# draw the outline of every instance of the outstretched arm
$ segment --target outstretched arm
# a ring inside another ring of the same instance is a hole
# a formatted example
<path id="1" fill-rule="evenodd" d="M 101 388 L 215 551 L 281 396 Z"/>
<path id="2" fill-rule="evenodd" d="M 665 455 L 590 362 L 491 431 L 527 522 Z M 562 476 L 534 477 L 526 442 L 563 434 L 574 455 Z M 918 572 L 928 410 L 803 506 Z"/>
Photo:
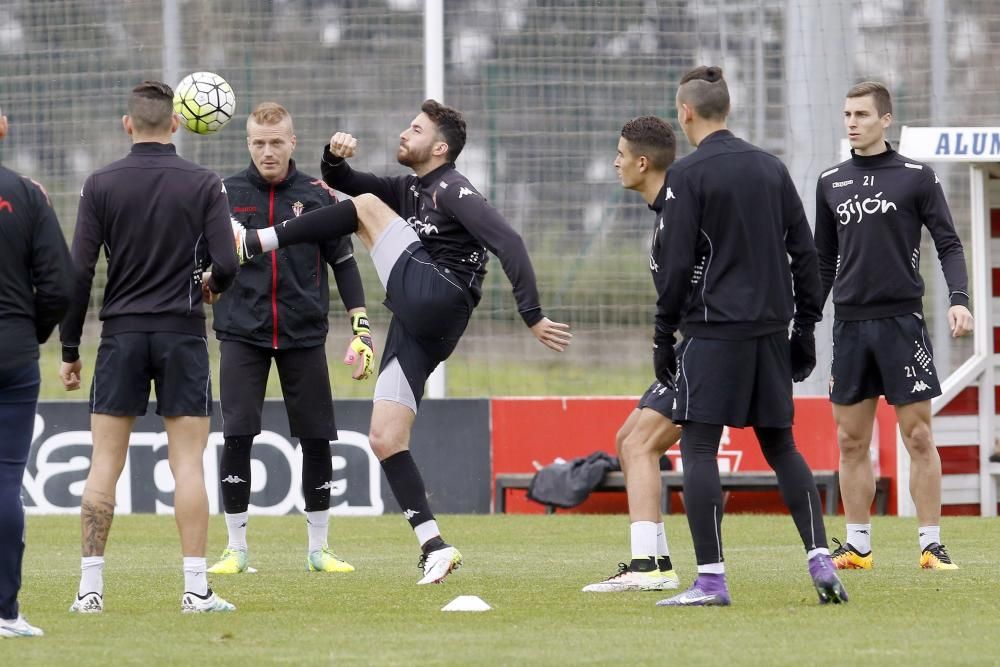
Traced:
<path id="1" fill-rule="evenodd" d="M 523 240 L 496 209 L 492 206 L 476 191 L 462 187 L 452 188 L 439 194 L 436 201 L 439 209 L 459 220 L 467 230 L 500 260 L 501 266 L 511 283 L 519 314 L 538 340 L 551 349 L 562 352 L 570 342 L 572 335 L 567 324 L 555 322 L 545 317 L 540 304 L 535 273 Z"/>

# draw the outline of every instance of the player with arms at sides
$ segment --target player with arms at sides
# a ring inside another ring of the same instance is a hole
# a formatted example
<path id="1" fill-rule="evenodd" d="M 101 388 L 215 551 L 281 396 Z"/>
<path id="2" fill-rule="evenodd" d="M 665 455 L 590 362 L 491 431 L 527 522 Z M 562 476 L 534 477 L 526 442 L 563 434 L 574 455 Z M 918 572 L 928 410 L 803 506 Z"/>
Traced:
<path id="1" fill-rule="evenodd" d="M 605 592 L 677 589 L 679 580 L 672 566 L 661 511 L 661 485 L 659 459 L 679 439 L 681 428 L 672 422 L 672 408 L 675 392 L 674 377 L 666 375 L 655 379 L 616 434 L 616 446 L 626 483 L 630 523 L 631 562 L 619 564 L 619 571 L 605 580 L 584 587 L 583 592 Z M 667 169 L 673 161 L 676 153 L 676 137 L 671 125 L 654 116 L 644 116 L 628 121 L 622 129 L 617 148 L 615 167 L 623 187 L 640 193 L 655 215 L 649 265 L 655 284 L 661 275 L 653 258 L 659 256 L 663 221 L 662 212 L 667 189 L 665 178 Z"/>
<path id="2" fill-rule="evenodd" d="M 820 174 L 817 186 L 815 238 L 819 259 L 824 301 L 832 289 L 835 314 L 830 392 L 840 451 L 840 483 L 847 524 L 846 540 L 832 554 L 838 569 L 872 569 L 870 508 L 876 491 L 869 449 L 879 394 L 893 405 L 911 465 L 909 490 L 916 506 L 921 568 L 941 570 L 956 568 L 940 539 L 942 465 L 931 433 L 931 399 L 942 394 L 921 305 L 925 287 L 919 269 L 922 227 L 930 230 L 949 291 L 948 321 L 953 337 L 964 336 L 972 330 L 964 252 L 939 181 L 930 167 L 899 155 L 886 140 L 886 131 L 892 122 L 892 105 L 889 90 L 881 83 L 864 81 L 847 92 L 843 114 L 852 158 Z"/>
<path id="3" fill-rule="evenodd" d="M 212 399 L 203 301 L 229 288 L 239 268 L 233 248 L 228 204 L 223 182 L 215 173 L 179 157 L 171 140 L 180 123 L 172 108 L 173 90 L 163 82 L 146 81 L 132 90 L 122 125 L 134 143 L 128 156 L 92 173 L 83 184 L 72 248 L 77 280 L 70 308 L 60 328 L 64 359 L 59 374 L 66 390 L 80 388 L 82 367 L 79 348 L 98 256 L 102 251 L 107 261 L 107 278 L 100 315 L 103 324 L 90 396 L 91 425 L 93 445 L 91 464 L 81 501 L 82 573 L 78 593 L 70 611 L 82 613 L 102 613 L 104 554 L 114 514 L 116 485 L 124 467 L 134 420 L 146 413 L 151 381 L 156 388 L 156 413 L 162 416 L 167 436 L 168 461 L 175 483 L 174 510 L 183 556 L 184 589 L 181 598 L 182 613 L 232 611 L 234 607 L 208 587 L 205 556 L 208 522 L 208 502 L 203 473 L 203 454 L 208 438 Z"/>
<path id="4" fill-rule="evenodd" d="M 40 388 L 39 345 L 45 342 L 67 309 L 73 285 L 72 262 L 55 212 L 44 189 L 36 182 L 0 166 L 0 349 L 4 350 L 0 362 L 0 638 L 40 637 L 45 633 L 21 616 L 18 600 L 25 543 L 25 516 L 22 498 L 24 475 L 31 445 Z M 8 120 L 0 109 L 0 141 L 8 134 Z"/>
<path id="5" fill-rule="evenodd" d="M 664 238 L 655 261 L 665 275 L 659 283 L 655 359 L 658 377 L 676 376 L 677 386 L 673 420 L 683 426 L 681 438 L 685 505 L 698 565 L 698 576 L 689 590 L 658 603 L 663 606 L 720 606 L 730 604 L 721 537 L 723 506 L 717 457 L 723 426 L 753 427 L 767 463 L 775 471 L 780 491 L 805 548 L 809 573 L 822 604 L 848 601 L 830 558 L 818 491 L 811 471 L 794 443 L 792 382 L 803 380 L 815 366 L 814 324 L 821 319 L 820 281 L 813 238 L 798 195 L 786 168 L 776 157 L 734 136 L 726 127 L 731 98 L 720 68 L 701 66 L 683 75 L 676 96 L 679 123 L 695 151 L 669 167 L 664 208 Z M 678 327 L 685 337 L 676 357 L 671 343 Z"/>
<path id="6" fill-rule="evenodd" d="M 225 440 L 219 474 L 229 540 L 220 560 L 207 570 L 214 574 L 236 574 L 248 569 L 247 525 L 251 488 L 251 449 L 254 437 L 260 433 L 262 408 L 272 358 L 277 367 L 292 436 L 299 438 L 302 455 L 302 488 L 308 540 L 306 566 L 310 571 L 349 572 L 355 569 L 328 549 L 328 529 L 332 472 L 330 441 L 337 439 L 325 344 L 328 331 L 329 299 L 327 264 L 331 267 L 354 333 L 345 363 L 358 363 L 355 380 L 370 377 L 374 357 L 363 286 L 349 236 L 314 244 L 301 244 L 264 255 L 243 265 L 232 288 L 214 304 L 213 326 L 220 341 L 221 404 Z M 293 120 L 286 108 L 272 101 L 259 104 L 247 119 L 247 144 L 251 157 L 250 167 L 224 180 L 232 213 L 245 227 L 265 227 L 337 201 L 332 191 L 321 181 L 299 171 L 292 157 L 296 144 Z"/>
<path id="7" fill-rule="evenodd" d="M 481 296 L 489 250 L 496 255 L 512 284 L 519 315 L 541 343 L 556 351 L 563 351 L 571 340 L 567 325 L 549 320 L 542 312 L 533 268 L 522 239 L 453 164 L 466 142 L 466 123 L 458 111 L 429 99 L 401 135 L 397 161 L 415 172 L 409 176 L 383 177 L 353 170 L 345 159 L 354 156 L 358 140 L 346 133 L 335 133 L 323 154 L 322 171 L 325 182 L 355 199 L 314 211 L 267 229 L 251 230 L 236 227 L 238 253 L 244 258 L 297 243 L 320 241 L 355 233 L 368 248 L 387 297 L 384 304 L 393 312 L 375 391 L 369 439 L 394 494 L 422 549 L 419 565 L 423 573 L 417 584 L 439 583 L 462 563 L 461 553 L 443 539 L 427 498 L 422 478 L 409 449 L 410 434 L 428 375 L 453 352 Z"/>

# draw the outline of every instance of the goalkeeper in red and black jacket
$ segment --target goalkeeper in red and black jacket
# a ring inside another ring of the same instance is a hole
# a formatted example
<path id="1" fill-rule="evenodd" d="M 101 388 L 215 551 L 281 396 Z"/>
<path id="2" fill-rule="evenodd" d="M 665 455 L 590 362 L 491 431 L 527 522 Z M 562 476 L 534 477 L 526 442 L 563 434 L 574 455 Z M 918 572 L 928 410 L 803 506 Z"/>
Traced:
<path id="1" fill-rule="evenodd" d="M 254 436 L 261 432 L 261 412 L 272 358 L 277 366 L 292 436 L 299 438 L 302 450 L 302 481 L 308 536 L 307 564 L 309 571 L 350 572 L 355 568 L 332 553 L 327 542 L 332 468 L 330 441 L 337 439 L 325 346 L 328 331 L 329 295 L 326 264 L 332 268 L 342 302 L 349 315 L 353 334 L 344 363 L 357 365 L 352 376 L 359 381 L 371 375 L 374 356 L 362 282 L 349 236 L 321 243 L 303 244 L 264 254 L 243 266 L 234 286 L 214 305 L 214 327 L 221 344 L 221 397 L 225 442 L 220 464 L 220 481 L 229 539 L 221 558 L 208 572 L 233 575 L 248 570 L 246 530 L 251 488 L 251 448 Z M 332 191 L 321 181 L 298 171 L 291 157 L 296 144 L 291 115 L 279 103 L 260 103 L 247 120 L 247 142 L 253 162 L 247 169 L 224 180 L 234 219 L 249 228 L 267 227 L 337 201 Z"/>

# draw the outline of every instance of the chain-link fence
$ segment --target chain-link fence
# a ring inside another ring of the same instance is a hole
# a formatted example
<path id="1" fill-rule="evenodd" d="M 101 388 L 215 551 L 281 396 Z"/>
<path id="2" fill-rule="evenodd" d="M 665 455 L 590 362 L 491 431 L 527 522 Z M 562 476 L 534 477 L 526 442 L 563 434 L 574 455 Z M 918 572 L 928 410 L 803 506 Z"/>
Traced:
<path id="1" fill-rule="evenodd" d="M 673 97 L 680 73 L 699 63 L 723 65 L 735 102 L 730 124 L 736 133 L 780 155 L 790 166 L 811 217 L 815 177 L 839 159 L 840 105 L 848 85 L 869 77 L 887 82 L 895 93 L 896 138 L 901 124 L 1000 125 L 1000 72 L 992 64 L 1000 55 L 1000 6 L 994 0 L 749 0 L 580 2 L 567 0 L 444 0 L 445 101 L 465 112 L 471 137 L 458 165 L 524 236 L 536 264 L 544 307 L 553 319 L 570 322 L 577 336 L 569 352 L 557 356 L 536 343 L 517 318 L 506 278 L 494 260 L 481 307 L 447 368 L 449 395 L 640 393 L 651 378 L 649 353 L 654 295 L 646 259 L 651 217 L 637 193 L 622 191 L 611 166 L 622 122 L 637 115 L 656 114 L 674 122 Z M 417 0 L 105 0 L 7 0 L 0 8 L 0 99 L 11 122 L 11 134 L 0 147 L 4 164 L 41 181 L 49 188 L 68 237 L 72 231 L 79 187 L 89 172 L 123 155 L 130 145 L 119 124 L 129 89 L 144 78 L 165 78 L 172 84 L 191 71 L 208 70 L 224 75 L 238 93 L 237 121 L 214 137 L 178 136 L 182 154 L 227 176 L 249 164 L 242 121 L 255 103 L 275 99 L 290 109 L 296 122 L 298 168 L 317 175 L 320 150 L 334 130 L 347 130 L 361 139 L 357 168 L 384 173 L 405 173 L 394 159 L 398 133 L 417 112 L 424 95 L 424 3 Z M 923 252 L 928 295 L 926 307 L 942 372 L 956 365 L 971 349 L 942 339 L 939 268 L 930 242 Z M 941 170 L 961 234 L 969 242 L 966 172 Z M 383 332 L 388 316 L 374 272 L 359 248 L 374 325 Z M 820 394 L 825 387 L 830 335 L 820 330 L 820 368 L 803 390 Z M 354 387 L 339 370 L 333 374 L 337 394 L 370 395 L 370 387 Z M 336 360 L 348 333 L 343 320 L 335 317 L 330 356 Z M 96 316 L 102 285 L 98 280 L 87 338 L 96 343 Z M 334 294 L 332 312 L 342 307 Z M 58 356 L 50 343 L 45 356 Z"/>

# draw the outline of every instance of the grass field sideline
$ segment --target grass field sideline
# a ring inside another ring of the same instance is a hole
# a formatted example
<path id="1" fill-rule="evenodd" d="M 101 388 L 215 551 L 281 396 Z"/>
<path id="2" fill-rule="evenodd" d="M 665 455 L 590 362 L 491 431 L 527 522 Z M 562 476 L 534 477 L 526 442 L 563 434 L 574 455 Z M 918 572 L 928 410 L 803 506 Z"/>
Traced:
<path id="1" fill-rule="evenodd" d="M 915 520 L 876 517 L 874 521 L 875 571 L 842 573 L 851 598 L 849 605 L 820 607 L 807 577 L 804 557 L 788 516 L 736 515 L 725 518 L 727 564 L 734 605 L 730 608 L 670 609 L 653 606 L 664 594 L 583 594 L 579 588 L 611 573 L 627 555 L 627 519 L 622 516 L 442 516 L 442 527 L 465 555 L 465 566 L 442 585 L 417 587 L 416 549 L 412 534 L 399 516 L 331 519 L 332 547 L 359 569 L 350 575 L 324 575 L 305 572 L 303 517 L 252 517 L 249 529 L 251 561 L 260 573 L 212 578 L 213 587 L 240 608 L 232 615 L 182 616 L 179 612 L 180 562 L 173 520 L 167 516 L 132 515 L 116 518 L 107 556 L 105 614 L 83 618 L 66 612 L 77 587 L 79 558 L 78 517 L 29 517 L 21 604 L 30 621 L 46 630 L 45 638 L 0 641 L 0 666 L 161 664 L 254 665 L 452 664 L 787 665 L 820 664 L 895 665 L 997 664 L 1000 659 L 1000 587 L 995 572 L 1000 540 L 997 519 L 959 518 L 944 520 L 944 541 L 962 569 L 953 573 L 918 570 Z M 685 517 L 666 519 L 674 562 L 686 588 L 695 572 Z M 487 613 L 443 613 L 440 608 L 460 594 L 478 595 L 495 608 Z M 226 544 L 222 518 L 211 518 L 210 558 Z M 827 523 L 831 536 L 840 536 L 844 526 L 841 517 Z"/>

